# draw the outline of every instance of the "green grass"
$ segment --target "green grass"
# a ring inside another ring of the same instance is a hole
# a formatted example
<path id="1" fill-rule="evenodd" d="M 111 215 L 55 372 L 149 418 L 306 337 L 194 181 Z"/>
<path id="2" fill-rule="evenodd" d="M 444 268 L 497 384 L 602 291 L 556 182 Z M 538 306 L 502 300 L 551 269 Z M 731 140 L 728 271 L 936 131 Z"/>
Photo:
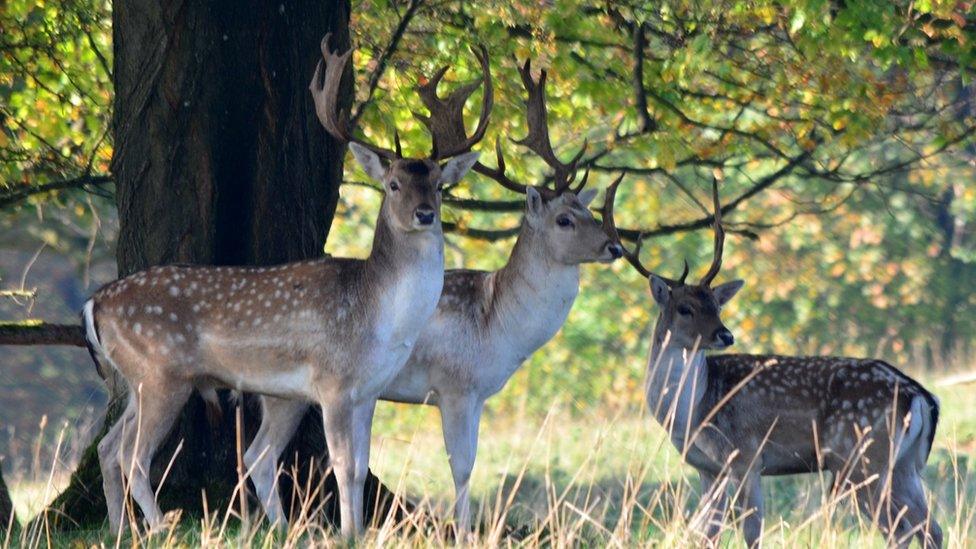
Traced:
<path id="1" fill-rule="evenodd" d="M 636 406 L 611 415 L 554 407 L 547 416 L 487 414 L 482 424 L 479 454 L 472 482 L 477 519 L 484 529 L 476 545 L 630 545 L 695 546 L 698 542 L 687 524 L 698 500 L 697 475 L 681 461 L 658 425 Z M 451 544 L 446 531 L 453 489 L 439 428 L 437 409 L 382 404 L 376 415 L 372 467 L 381 479 L 419 504 L 419 513 L 433 525 L 423 529 L 414 528 L 419 519 L 370 531 L 367 542 L 419 546 Z M 976 384 L 936 390 L 942 402 L 942 415 L 935 447 L 926 472 L 926 487 L 935 502 L 935 514 L 945 530 L 947 547 L 976 547 L 976 475 L 969 469 L 976 458 L 976 415 L 972 414 Z M 814 474 L 763 481 L 767 499 L 766 546 L 884 547 L 884 538 L 855 514 L 846 500 L 824 506 L 824 488 L 830 480 Z M 207 525 L 184 523 L 168 535 L 147 539 L 149 546 L 210 546 L 214 545 L 297 546 L 335 540 L 334 534 L 309 525 L 285 539 L 258 524 L 248 527 L 217 517 Z M 9 481 L 21 518 L 40 507 L 54 492 L 41 483 Z M 48 540 L 44 535 L 8 541 L 26 545 L 114 546 L 114 538 L 105 531 Z M 725 546 L 744 546 L 733 526 L 722 539 Z"/>

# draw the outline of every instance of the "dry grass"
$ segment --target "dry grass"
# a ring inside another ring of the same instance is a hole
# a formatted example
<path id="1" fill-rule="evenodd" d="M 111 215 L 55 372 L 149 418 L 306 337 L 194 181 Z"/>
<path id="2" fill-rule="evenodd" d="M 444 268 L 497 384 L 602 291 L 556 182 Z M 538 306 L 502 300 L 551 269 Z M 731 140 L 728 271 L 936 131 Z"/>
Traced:
<path id="1" fill-rule="evenodd" d="M 658 426 L 637 408 L 608 417 L 594 413 L 573 413 L 555 406 L 546 417 L 503 417 L 491 414 L 483 421 L 479 458 L 471 484 L 479 533 L 471 544 L 477 546 L 593 545 L 598 546 L 699 546 L 701 542 L 689 525 L 698 501 L 697 475 L 683 463 Z M 377 414 L 372 465 L 375 472 L 399 494 L 407 495 L 418 504 L 417 513 L 400 522 L 375 527 L 361 543 L 365 545 L 453 546 L 449 517 L 453 491 L 436 410 L 383 404 Z M 949 547 L 976 547 L 976 477 L 969 468 L 976 456 L 976 419 L 971 412 L 976 385 L 937 389 L 944 408 L 936 443 L 926 474 L 926 486 Z M 767 546 L 882 547 L 886 541 L 874 528 L 856 515 L 848 499 L 829 500 L 829 479 L 823 474 L 764 480 L 767 511 L 765 538 Z M 313 516 L 300 521 L 285 535 L 268 529 L 257 517 L 243 521 L 232 511 L 194 523 L 183 521 L 178 528 L 150 537 L 124 537 L 120 543 L 160 547 L 244 545 L 259 547 L 330 545 L 339 543 L 336 533 L 320 526 Z M 29 516 L 54 496 L 64 475 L 34 473 L 9 480 L 20 518 Z M 3 546 L 95 545 L 114 546 L 120 541 L 106 531 L 85 532 L 70 536 L 51 538 L 44 532 L 21 532 L 6 539 Z M 723 538 L 724 546 L 744 546 L 733 520 Z"/>

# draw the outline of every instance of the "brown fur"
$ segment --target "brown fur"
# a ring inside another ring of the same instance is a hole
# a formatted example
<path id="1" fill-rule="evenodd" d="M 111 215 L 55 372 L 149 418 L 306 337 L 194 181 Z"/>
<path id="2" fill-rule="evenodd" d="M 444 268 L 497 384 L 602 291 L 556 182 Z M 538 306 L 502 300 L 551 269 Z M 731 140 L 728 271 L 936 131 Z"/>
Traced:
<path id="1" fill-rule="evenodd" d="M 213 401 L 213 389 L 223 387 L 281 397 L 315 401 L 323 406 L 326 435 L 339 482 L 344 535 L 362 530 L 362 488 L 368 462 L 369 429 L 374 404 L 385 384 L 397 374 L 435 307 L 442 287 L 443 241 L 439 220 L 441 167 L 429 160 L 397 160 L 383 171 L 375 155 L 353 145 L 357 157 L 368 162 L 367 172 L 380 173 L 386 193 L 377 222 L 371 254 L 366 260 L 327 258 L 270 267 L 163 266 L 136 273 L 99 289 L 86 307 L 89 341 L 96 343 L 96 354 L 116 368 L 131 388 L 127 410 L 98 445 L 112 530 L 120 528 L 123 474 L 129 478 L 132 494 L 152 528 L 160 524 L 162 517 L 146 474 L 153 455 L 194 388 Z M 449 162 L 454 177 L 464 172 Z"/>
<path id="2" fill-rule="evenodd" d="M 705 357 L 703 349 L 724 348 L 732 339 L 720 337 L 725 328 L 720 319 L 721 306 L 735 294 L 728 284 L 714 288 L 670 282 L 652 275 L 652 293 L 661 306 L 648 371 L 648 402 L 658 420 L 669 430 L 674 445 L 701 474 L 704 508 L 701 514 L 707 539 L 716 542 L 725 513 L 726 497 L 722 478 L 728 478 L 736 488 L 735 501 L 744 517 L 743 528 L 748 545 L 757 546 L 761 540 L 763 507 L 759 477 L 823 471 L 833 472 L 835 496 L 854 491 L 863 512 L 889 535 L 889 543 L 906 546 L 914 534 L 925 547 L 942 545 L 941 529 L 929 513 L 919 477 L 929 453 L 938 418 L 938 400 L 921 385 L 891 365 L 878 360 L 837 357 L 801 357 L 770 355 L 724 355 Z"/>

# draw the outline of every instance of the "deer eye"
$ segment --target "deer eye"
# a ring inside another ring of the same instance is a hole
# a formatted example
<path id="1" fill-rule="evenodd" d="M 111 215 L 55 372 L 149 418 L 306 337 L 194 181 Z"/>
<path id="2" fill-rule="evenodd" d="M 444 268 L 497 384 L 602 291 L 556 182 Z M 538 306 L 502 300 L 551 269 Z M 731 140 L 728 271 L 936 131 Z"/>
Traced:
<path id="1" fill-rule="evenodd" d="M 689 316 L 691 315 L 693 311 L 688 307 L 684 305 L 681 305 L 677 307 L 677 311 L 680 315 L 685 316 Z"/>
<path id="2" fill-rule="evenodd" d="M 398 191 L 400 187 L 399 186 L 398 182 L 395 180 L 391 180 L 390 184 L 389 184 L 391 191 Z"/>
<path id="3" fill-rule="evenodd" d="M 557 218 L 556 222 L 558 226 L 563 227 L 570 227 L 574 226 L 572 221 L 568 215 L 562 215 Z"/>

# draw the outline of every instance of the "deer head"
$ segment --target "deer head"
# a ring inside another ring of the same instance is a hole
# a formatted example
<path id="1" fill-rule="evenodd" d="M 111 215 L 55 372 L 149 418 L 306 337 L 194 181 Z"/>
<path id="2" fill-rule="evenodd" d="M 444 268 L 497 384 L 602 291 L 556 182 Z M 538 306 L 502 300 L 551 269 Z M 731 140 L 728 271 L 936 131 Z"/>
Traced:
<path id="1" fill-rule="evenodd" d="M 713 180 L 712 190 L 714 207 L 714 229 L 715 235 L 713 261 L 707 272 L 697 284 L 686 283 L 689 268 L 686 261 L 681 276 L 676 280 L 654 274 L 639 261 L 640 237 L 634 250 L 624 249 L 624 255 L 630 264 L 643 276 L 648 278 L 652 296 L 661 308 L 657 323 L 657 333 L 670 332 L 669 344 L 681 348 L 722 349 L 734 344 L 734 337 L 720 318 L 721 308 L 732 299 L 745 283 L 741 280 L 735 280 L 712 287 L 712 283 L 720 271 L 725 237 L 721 222 L 721 208 L 718 193 L 717 180 Z M 622 180 L 622 176 L 608 189 L 604 210 L 604 221 L 609 224 L 611 233 L 619 237 L 613 219 L 613 204 L 617 187 Z"/>
<path id="2" fill-rule="evenodd" d="M 576 186 L 572 185 L 577 175 L 579 162 L 586 150 L 586 142 L 568 163 L 559 160 L 551 145 L 545 96 L 546 71 L 542 70 L 537 81 L 532 75 L 530 61 L 526 61 L 519 69 L 523 85 L 527 92 L 526 111 L 529 133 L 524 139 L 513 140 L 528 149 L 543 160 L 552 170 L 553 186 L 532 186 L 514 181 L 505 172 L 506 168 L 500 142 L 496 142 L 497 168 L 491 168 L 479 163 L 475 167 L 476 171 L 490 177 L 504 187 L 526 196 L 525 225 L 541 237 L 542 248 L 554 262 L 566 265 L 575 265 L 591 262 L 610 262 L 622 256 L 623 251 L 616 236 L 608 233 L 605 226 L 596 221 L 588 208 L 596 194 L 596 190 L 584 190 L 588 173 L 584 175 Z"/>
<path id="3" fill-rule="evenodd" d="M 433 153 L 427 158 L 406 158 L 402 156 L 399 138 L 395 135 L 395 150 L 379 147 L 354 137 L 349 128 L 349 112 L 339 108 L 338 98 L 343 74 L 351 56 L 351 49 L 340 56 L 330 49 L 328 33 L 321 42 L 322 59 L 317 65 L 310 87 L 318 118 L 329 134 L 340 142 L 348 143 L 355 158 L 369 177 L 382 184 L 385 193 L 382 214 L 396 229 L 405 232 L 440 230 L 440 213 L 441 191 L 447 186 L 456 184 L 474 165 L 480 153 L 469 150 L 484 136 L 493 102 L 492 87 L 487 52 L 484 48 L 475 51 L 483 70 L 483 79 L 459 89 L 443 100 L 437 96 L 436 87 L 448 68 L 443 68 L 426 84 L 417 89 L 431 113 L 426 119 L 433 138 Z M 483 106 L 477 129 L 470 138 L 465 135 L 462 109 L 468 97 L 483 82 L 485 87 Z"/>

